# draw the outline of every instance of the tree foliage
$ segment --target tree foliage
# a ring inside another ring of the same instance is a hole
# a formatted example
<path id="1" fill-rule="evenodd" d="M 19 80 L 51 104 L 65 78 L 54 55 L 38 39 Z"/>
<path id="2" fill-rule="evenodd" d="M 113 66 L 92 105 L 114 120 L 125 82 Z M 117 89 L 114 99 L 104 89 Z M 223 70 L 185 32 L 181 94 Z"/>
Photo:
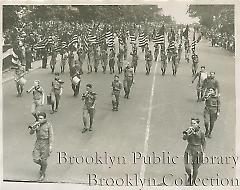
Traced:
<path id="1" fill-rule="evenodd" d="M 188 9 L 189 16 L 192 17 L 197 17 L 200 19 L 199 21 L 201 25 L 207 28 L 217 30 L 222 33 L 227 32 L 225 33 L 233 34 L 234 32 L 234 5 L 190 5 Z"/>

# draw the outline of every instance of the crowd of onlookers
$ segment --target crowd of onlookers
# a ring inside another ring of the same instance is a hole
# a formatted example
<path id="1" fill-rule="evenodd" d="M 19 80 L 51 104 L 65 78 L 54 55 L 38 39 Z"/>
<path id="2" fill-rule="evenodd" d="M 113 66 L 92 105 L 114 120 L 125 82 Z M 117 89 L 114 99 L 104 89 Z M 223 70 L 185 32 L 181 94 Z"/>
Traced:
<path id="1" fill-rule="evenodd" d="M 233 34 L 223 33 L 222 33 L 215 31 L 211 30 L 207 30 L 207 31 L 203 33 L 206 38 L 211 41 L 211 46 L 214 47 L 221 47 L 227 50 L 228 51 L 234 52 L 235 50 L 235 38 Z"/>

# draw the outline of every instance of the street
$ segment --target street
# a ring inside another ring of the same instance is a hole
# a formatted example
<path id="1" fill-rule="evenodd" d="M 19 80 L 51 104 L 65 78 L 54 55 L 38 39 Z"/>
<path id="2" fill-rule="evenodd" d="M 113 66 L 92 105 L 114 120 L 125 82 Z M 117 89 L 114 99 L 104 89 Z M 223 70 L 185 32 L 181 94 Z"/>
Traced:
<path id="1" fill-rule="evenodd" d="M 119 112 L 112 112 L 111 97 L 111 84 L 114 75 L 109 74 L 109 67 L 105 75 L 99 66 L 98 73 L 86 74 L 88 65 L 84 64 L 84 71 L 80 88 L 80 93 L 78 97 L 73 96 L 68 69 L 60 78 L 65 82 L 58 112 L 52 115 L 49 114 L 51 109 L 45 102 L 44 109 L 47 113 L 47 118 L 53 126 L 54 132 L 54 144 L 53 151 L 48 161 L 46 181 L 51 182 L 88 183 L 88 174 L 94 174 L 105 178 L 112 177 L 119 178 L 127 174 L 131 175 L 138 174 L 142 177 L 161 179 L 164 175 L 172 174 L 177 178 L 184 178 L 185 173 L 183 159 L 184 152 L 187 142 L 182 139 L 182 132 L 189 127 L 191 117 L 199 117 L 201 129 L 205 131 L 204 127 L 203 116 L 204 102 L 196 102 L 196 81 L 192 86 L 191 65 L 185 62 L 183 53 L 176 77 L 172 75 L 171 64 L 168 64 L 165 77 L 161 75 L 161 62 L 154 62 L 149 76 L 145 75 L 145 67 L 144 54 L 138 49 L 139 58 L 137 72 L 135 76 L 135 82 L 131 90 L 130 99 L 123 99 L 124 93 L 121 94 Z M 31 112 L 32 95 L 24 93 L 23 97 L 16 97 L 15 81 L 11 80 L 3 83 L 3 180 L 34 181 L 38 178 L 38 166 L 32 162 L 32 151 L 36 137 L 29 134 L 28 125 L 34 122 Z M 204 39 L 197 44 L 196 48 L 199 58 L 199 66 L 205 65 L 207 71 L 215 71 L 220 85 L 221 103 L 221 112 L 213 131 L 213 139 L 207 139 L 206 156 L 235 156 L 235 115 L 236 110 L 235 93 L 235 69 L 233 55 L 223 49 L 210 47 L 210 43 Z M 81 131 L 83 127 L 82 114 L 83 104 L 81 97 L 87 83 L 93 83 L 93 89 L 97 94 L 96 114 L 94 120 L 93 131 L 82 134 Z M 202 165 L 199 170 L 199 178 L 212 177 L 225 177 L 230 178 L 235 176 L 235 168 L 232 160 L 229 165 L 220 163 Z M 59 163 L 58 154 L 63 152 L 70 156 L 94 157 L 96 153 L 100 155 L 120 157 L 111 166 L 111 162 L 101 164 L 93 162 L 89 164 L 85 163 L 63 163 Z M 41 81 L 41 85 L 45 91 L 45 97 L 50 91 L 52 81 L 54 77 L 49 69 L 36 69 L 25 77 L 28 81 L 25 87 L 25 91 L 33 86 L 33 81 L 37 79 Z M 132 160 L 134 151 L 150 157 L 154 154 L 160 156 L 165 154 L 171 157 L 179 156 L 175 163 L 143 164 L 142 160 L 137 160 L 135 165 Z M 128 46 L 128 61 L 130 61 L 129 51 L 131 46 Z M 56 70 L 60 71 L 59 61 Z M 153 43 L 150 47 L 153 53 Z M 119 79 L 123 80 L 123 73 Z M 125 162 L 121 159 L 125 157 Z"/>

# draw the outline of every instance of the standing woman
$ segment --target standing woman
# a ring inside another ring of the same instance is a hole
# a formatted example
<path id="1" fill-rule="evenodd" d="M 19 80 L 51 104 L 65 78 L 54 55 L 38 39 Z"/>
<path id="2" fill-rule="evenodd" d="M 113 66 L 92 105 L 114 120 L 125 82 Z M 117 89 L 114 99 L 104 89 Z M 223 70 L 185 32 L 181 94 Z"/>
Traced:
<path id="1" fill-rule="evenodd" d="M 187 182 L 186 186 L 191 186 L 196 185 L 196 179 L 198 174 L 198 170 L 203 161 L 203 156 L 205 151 L 206 145 L 205 136 L 203 132 L 201 130 L 199 125 L 200 121 L 198 118 L 191 118 L 191 125 L 188 129 L 183 132 L 183 140 L 187 140 L 188 144 L 185 151 L 184 156 L 184 158 L 185 170 L 188 176 Z"/>

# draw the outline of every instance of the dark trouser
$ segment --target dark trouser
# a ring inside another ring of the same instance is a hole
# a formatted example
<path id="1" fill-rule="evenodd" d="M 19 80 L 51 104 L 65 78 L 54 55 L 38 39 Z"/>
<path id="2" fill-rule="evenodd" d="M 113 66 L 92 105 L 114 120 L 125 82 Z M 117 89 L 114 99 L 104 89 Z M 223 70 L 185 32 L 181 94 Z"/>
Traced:
<path id="1" fill-rule="evenodd" d="M 161 67 L 162 75 L 165 75 L 167 65 L 166 61 L 162 61 Z"/>
<path id="2" fill-rule="evenodd" d="M 124 84 L 125 98 L 129 98 L 130 91 L 133 81 L 133 79 L 131 78 L 126 78 L 128 79 L 124 79 Z"/>
<path id="3" fill-rule="evenodd" d="M 32 66 L 31 65 L 31 61 L 30 60 L 26 60 L 26 64 L 25 69 L 27 72 Z"/>
<path id="4" fill-rule="evenodd" d="M 198 67 L 198 63 L 193 63 L 192 66 L 192 75 L 196 75 L 196 74 Z"/>
<path id="5" fill-rule="evenodd" d="M 184 154 L 184 158 L 185 170 L 188 176 L 188 184 L 186 185 L 191 185 L 195 184 L 198 173 L 198 170 L 201 165 L 203 161 L 203 153 L 200 145 L 188 145 L 186 150 Z"/>
<path id="6" fill-rule="evenodd" d="M 173 75 L 175 76 L 177 72 L 177 63 L 174 61 L 173 60 L 172 67 Z"/>
<path id="7" fill-rule="evenodd" d="M 211 111 L 207 108 L 205 106 L 204 113 L 204 120 L 205 130 L 206 128 L 205 134 L 206 136 L 211 135 L 214 125 L 214 124 L 217 119 L 217 111 Z"/>
<path id="8" fill-rule="evenodd" d="M 42 60 L 42 68 L 46 68 L 47 66 L 47 57 L 44 57 Z"/>
<path id="9" fill-rule="evenodd" d="M 74 96 L 77 96 L 79 93 L 80 85 L 80 81 L 79 83 L 75 85 L 75 84 L 72 83 L 72 87 L 74 94 Z"/>
<path id="10" fill-rule="evenodd" d="M 152 63 L 151 61 L 147 61 L 146 64 L 146 74 L 150 74 Z"/>
<path id="11" fill-rule="evenodd" d="M 59 103 L 60 99 L 60 94 L 56 93 L 54 93 L 55 98 L 55 102 L 52 103 L 52 111 L 57 110 L 58 110 Z M 54 109 L 55 104 L 56 106 Z"/>
<path id="12" fill-rule="evenodd" d="M 112 103 L 113 109 L 116 109 L 114 110 L 118 109 L 119 104 L 120 92 L 112 92 Z"/>
<path id="13" fill-rule="evenodd" d="M 115 64 L 114 60 L 110 59 L 109 62 L 110 72 L 111 74 L 114 73 L 114 64 Z"/>
<path id="14" fill-rule="evenodd" d="M 83 118 L 84 128 L 87 128 L 87 113 L 89 116 L 90 125 L 89 128 L 92 128 L 94 115 L 95 113 L 95 108 L 84 108 L 83 111 Z"/>
<path id="15" fill-rule="evenodd" d="M 16 86 L 18 95 L 21 95 L 23 91 L 23 88 L 24 86 L 20 84 L 17 82 L 16 81 Z"/>

